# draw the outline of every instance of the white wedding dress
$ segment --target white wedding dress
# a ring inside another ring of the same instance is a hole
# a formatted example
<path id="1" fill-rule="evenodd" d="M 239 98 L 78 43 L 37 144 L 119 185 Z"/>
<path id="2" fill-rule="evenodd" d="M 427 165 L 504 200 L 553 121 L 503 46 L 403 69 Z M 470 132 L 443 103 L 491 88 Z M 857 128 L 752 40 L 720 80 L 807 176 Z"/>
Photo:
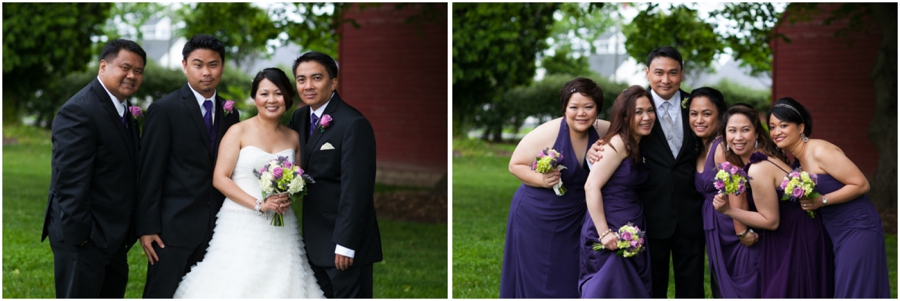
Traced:
<path id="1" fill-rule="evenodd" d="M 303 240 L 299 233 L 297 218 L 291 209 L 284 214 L 284 227 L 270 226 L 271 214 L 259 216 L 256 211 L 238 204 L 227 198 L 217 215 L 218 219 L 206 256 L 181 280 L 173 298 L 325 298 L 307 261 Z M 257 179 L 253 173 L 254 167 L 258 170 L 277 156 L 286 156 L 293 162 L 294 152 L 290 148 L 273 155 L 255 147 L 249 146 L 241 149 L 231 179 L 245 192 L 258 199 L 262 194 Z"/>

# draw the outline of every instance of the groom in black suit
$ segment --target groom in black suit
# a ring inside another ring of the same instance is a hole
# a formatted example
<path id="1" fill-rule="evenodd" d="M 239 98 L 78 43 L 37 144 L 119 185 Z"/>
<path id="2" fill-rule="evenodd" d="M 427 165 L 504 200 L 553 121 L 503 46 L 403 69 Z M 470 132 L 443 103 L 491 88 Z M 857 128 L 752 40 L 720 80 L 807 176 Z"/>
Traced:
<path id="1" fill-rule="evenodd" d="M 367 119 L 358 111 L 343 101 L 337 93 L 338 69 L 335 60 L 324 53 L 308 52 L 296 59 L 293 66 L 298 93 L 306 105 L 295 111 L 288 126 L 300 133 L 301 167 L 317 182 L 308 186 L 308 195 L 303 198 L 302 228 L 308 257 L 318 283 L 328 298 L 373 298 L 373 263 L 382 261 L 382 249 L 373 200 L 376 164 L 374 131 Z"/>
<path id="2" fill-rule="evenodd" d="M 69 99 L 60 109 L 52 124 L 52 175 L 42 234 L 42 241 L 49 236 L 54 259 L 56 298 L 124 298 L 128 275 L 127 252 L 135 240 L 132 217 L 137 194 L 139 134 L 137 124 L 129 112 L 127 99 L 140 88 L 147 55 L 138 44 L 128 40 L 117 39 L 108 43 L 101 53 L 98 77 Z"/>
<path id="3" fill-rule="evenodd" d="M 641 139 L 640 148 L 650 172 L 648 180 L 640 191 L 640 198 L 643 204 L 647 228 L 648 245 L 651 258 L 652 294 L 654 298 L 667 298 L 670 255 L 672 259 L 675 278 L 676 298 L 703 298 L 704 262 L 705 243 L 701 211 L 703 197 L 695 190 L 694 179 L 696 160 L 698 154 L 697 139 L 689 124 L 689 110 L 681 107 L 681 101 L 689 98 L 689 93 L 679 89 L 684 77 L 683 62 L 680 53 L 672 47 L 664 46 L 653 51 L 648 55 L 645 73 L 650 84 L 649 88 L 656 111 L 657 120 L 648 139 Z"/>
<path id="4" fill-rule="evenodd" d="M 219 141 L 228 128 L 239 121 L 238 112 L 226 112 L 223 107 L 225 100 L 216 94 L 216 88 L 221 79 L 225 65 L 225 47 L 220 40 L 210 35 L 200 34 L 192 37 L 183 48 L 183 69 L 188 81 L 182 88 L 153 103 L 148 109 L 142 142 L 145 147 L 140 151 L 141 181 L 136 218 L 136 230 L 149 262 L 146 286 L 143 294 L 143 298 L 171 298 L 183 276 L 205 255 L 216 221 L 216 215 L 223 203 L 225 196 L 212 186 L 212 175 L 216 161 Z"/>

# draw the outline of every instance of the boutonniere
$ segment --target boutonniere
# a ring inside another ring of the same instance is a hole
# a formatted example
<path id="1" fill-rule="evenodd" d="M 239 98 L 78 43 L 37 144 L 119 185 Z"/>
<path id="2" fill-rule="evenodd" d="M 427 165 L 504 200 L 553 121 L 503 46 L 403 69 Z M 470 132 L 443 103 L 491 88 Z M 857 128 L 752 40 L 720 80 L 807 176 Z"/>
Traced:
<path id="1" fill-rule="evenodd" d="M 229 114 L 233 112 L 234 105 L 234 101 L 230 100 L 226 100 L 223 106 L 224 111 L 224 115 L 227 116 Z"/>
<path id="2" fill-rule="evenodd" d="M 689 98 L 682 100 L 681 105 L 681 107 L 684 109 L 688 108 L 686 106 L 688 101 L 689 101 L 690 98 Z"/>
<path id="3" fill-rule="evenodd" d="M 332 120 L 332 117 L 328 114 L 324 114 L 319 121 L 319 124 L 318 128 L 323 134 L 325 130 L 325 128 L 329 127 Z"/>
<path id="4" fill-rule="evenodd" d="M 135 120 L 137 120 L 141 117 L 143 117 L 142 109 L 138 106 L 131 105 L 128 109 L 130 113 Z"/>

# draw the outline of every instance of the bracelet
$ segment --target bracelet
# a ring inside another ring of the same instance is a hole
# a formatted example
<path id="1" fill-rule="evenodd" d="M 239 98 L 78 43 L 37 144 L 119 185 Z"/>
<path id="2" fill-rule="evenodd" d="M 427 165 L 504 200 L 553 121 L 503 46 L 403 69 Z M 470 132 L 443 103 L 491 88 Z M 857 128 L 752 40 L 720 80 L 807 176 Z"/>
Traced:
<path id="1" fill-rule="evenodd" d="M 827 200 L 827 196 L 823 195 L 822 204 L 824 208 L 825 204 L 826 206 L 828 202 Z"/>
<path id="2" fill-rule="evenodd" d="M 263 199 L 257 199 L 255 207 L 255 209 L 257 213 L 257 215 L 262 215 L 261 209 L 261 205 L 263 201 Z"/>
<path id="3" fill-rule="evenodd" d="M 600 240 L 604 237 L 611 232 L 611 229 L 609 229 L 601 235 L 599 236 L 598 241 Z"/>
<path id="4" fill-rule="evenodd" d="M 753 233 L 753 230 L 749 228 L 742 233 L 736 235 L 740 238 L 744 238 L 748 233 Z"/>

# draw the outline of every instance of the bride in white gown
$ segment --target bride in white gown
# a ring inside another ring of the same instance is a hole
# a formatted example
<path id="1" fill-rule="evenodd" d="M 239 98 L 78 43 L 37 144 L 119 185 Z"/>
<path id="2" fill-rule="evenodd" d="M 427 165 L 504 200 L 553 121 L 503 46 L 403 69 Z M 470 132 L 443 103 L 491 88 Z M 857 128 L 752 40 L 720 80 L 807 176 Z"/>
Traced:
<path id="1" fill-rule="evenodd" d="M 227 197 L 219 212 L 214 233 L 205 257 L 185 275 L 175 293 L 174 298 L 325 298 L 307 260 L 304 244 L 298 230 L 297 218 L 290 206 L 290 200 L 281 196 L 270 196 L 261 205 L 261 216 L 255 208 L 262 193 L 253 171 L 279 156 L 286 156 L 292 162 L 299 164 L 294 158 L 299 158 L 299 138 L 297 133 L 279 122 L 280 118 L 291 105 L 290 99 L 293 95 L 292 83 L 282 71 L 276 68 L 267 68 L 259 73 L 253 81 L 251 91 L 259 114 L 231 127 L 221 140 L 213 184 Z M 284 228 L 269 225 L 274 212 L 284 213 Z"/>

